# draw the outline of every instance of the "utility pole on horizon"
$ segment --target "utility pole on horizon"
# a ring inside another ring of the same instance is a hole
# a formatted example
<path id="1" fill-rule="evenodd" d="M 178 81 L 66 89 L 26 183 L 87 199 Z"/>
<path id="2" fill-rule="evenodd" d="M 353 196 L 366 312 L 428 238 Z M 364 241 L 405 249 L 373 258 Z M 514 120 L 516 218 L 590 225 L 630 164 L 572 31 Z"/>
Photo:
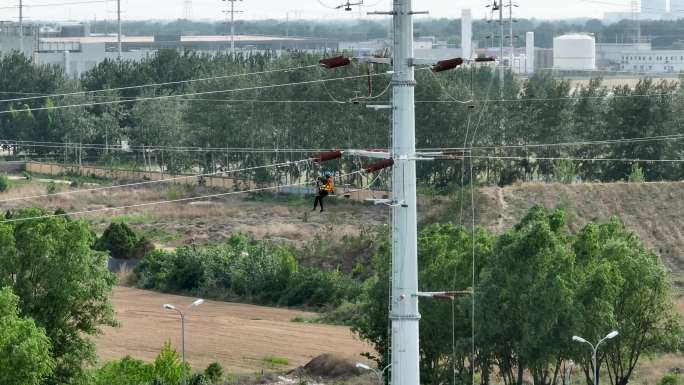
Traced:
<path id="1" fill-rule="evenodd" d="M 20 51 L 23 55 L 24 46 L 23 38 L 23 0 L 19 0 L 19 43 Z"/>
<path id="2" fill-rule="evenodd" d="M 241 13 L 244 11 L 237 11 L 234 9 L 234 5 L 236 1 L 243 1 L 241 0 L 221 0 L 224 1 L 229 1 L 230 3 L 230 10 L 228 11 L 222 11 L 225 13 L 230 13 L 230 23 L 231 45 L 231 54 L 235 54 L 235 43 L 234 38 L 235 40 L 234 18 L 235 13 Z"/>
<path id="3" fill-rule="evenodd" d="M 118 31 L 117 35 L 118 55 L 118 59 L 121 59 L 122 55 L 122 36 L 121 15 L 121 0 L 117 0 L 117 23 Z"/>

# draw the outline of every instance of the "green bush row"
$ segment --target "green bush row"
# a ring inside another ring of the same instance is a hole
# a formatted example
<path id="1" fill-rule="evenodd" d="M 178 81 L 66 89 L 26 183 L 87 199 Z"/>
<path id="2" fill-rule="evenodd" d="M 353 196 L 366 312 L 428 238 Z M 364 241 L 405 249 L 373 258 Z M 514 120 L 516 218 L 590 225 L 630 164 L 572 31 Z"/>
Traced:
<path id="1" fill-rule="evenodd" d="M 303 306 L 315 308 L 334 307 L 346 300 L 357 298 L 361 293 L 361 285 L 337 270 L 325 270 L 314 267 L 300 267 L 291 249 L 267 241 L 251 242 L 243 236 L 233 235 L 227 244 L 217 246 L 199 247 L 189 246 L 180 248 L 174 251 L 156 251 L 147 255 L 135 268 L 133 279 L 135 284 L 142 288 L 172 292 L 193 293 L 207 297 L 223 299 L 237 299 L 262 304 L 271 304 L 287 306 Z"/>

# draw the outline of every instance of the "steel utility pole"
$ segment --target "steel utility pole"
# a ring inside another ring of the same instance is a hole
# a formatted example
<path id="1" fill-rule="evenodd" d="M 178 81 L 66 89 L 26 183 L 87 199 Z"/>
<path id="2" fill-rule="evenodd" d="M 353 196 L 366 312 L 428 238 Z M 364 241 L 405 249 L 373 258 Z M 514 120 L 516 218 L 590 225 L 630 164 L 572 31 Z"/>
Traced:
<path id="1" fill-rule="evenodd" d="M 121 15 L 121 0 L 117 0 L 117 21 L 118 29 L 117 38 L 118 54 L 118 58 L 121 59 L 122 53 L 122 36 Z"/>
<path id="2" fill-rule="evenodd" d="M 392 346 L 391 352 L 392 366 L 391 385 L 419 385 L 419 325 L 420 315 L 418 311 L 417 224 L 416 193 L 415 114 L 414 88 L 415 89 L 413 33 L 413 19 L 412 0 L 394 0 L 392 13 L 394 37 L 393 46 L 392 103 L 392 150 L 390 156 L 395 160 L 392 172 L 392 288 L 391 320 Z"/>
<path id="3" fill-rule="evenodd" d="M 23 55 L 24 48 L 23 35 L 23 0 L 19 0 L 19 43 L 20 51 Z"/>

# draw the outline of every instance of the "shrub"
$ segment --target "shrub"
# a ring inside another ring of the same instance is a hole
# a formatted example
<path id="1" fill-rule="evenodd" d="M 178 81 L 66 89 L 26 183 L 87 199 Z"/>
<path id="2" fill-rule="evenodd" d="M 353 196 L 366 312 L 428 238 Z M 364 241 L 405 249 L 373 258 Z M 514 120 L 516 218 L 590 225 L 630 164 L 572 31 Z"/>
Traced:
<path id="1" fill-rule="evenodd" d="M 328 271 L 317 268 L 307 268 L 300 270 L 291 249 L 264 241 L 252 243 L 242 236 L 233 236 L 226 245 L 207 247 L 182 247 L 173 252 L 158 251 L 147 254 L 134 270 L 133 283 L 142 288 L 149 289 L 167 290 L 173 292 L 192 292 L 203 296 L 223 299 L 239 297 L 243 300 L 264 304 L 281 304 L 289 306 L 304 306 L 333 308 L 346 299 L 354 303 L 363 289 L 357 282 L 337 271 Z"/>
<path id="2" fill-rule="evenodd" d="M 340 295 L 344 295 L 339 291 L 341 278 L 339 272 L 335 271 L 325 271 L 315 268 L 306 268 L 297 273 L 290 284 L 281 302 L 288 306 L 293 306 L 304 305 L 316 307 L 324 306 L 330 304 L 334 305 L 341 300 Z"/>
<path id="3" fill-rule="evenodd" d="M 94 375 L 94 385 L 117 385 L 140 384 L 148 383 L 153 380 L 153 370 L 152 366 L 140 360 L 134 359 L 130 356 L 126 356 L 120 360 L 107 363 L 101 368 L 96 371 Z"/>
<path id="4" fill-rule="evenodd" d="M 629 176 L 628 181 L 631 183 L 641 183 L 645 182 L 645 177 L 643 169 L 642 169 L 638 163 L 636 163 L 632 165 L 631 172 Z"/>
<path id="5" fill-rule="evenodd" d="M 224 373 L 223 369 L 218 362 L 213 362 L 207 366 L 204 372 L 204 376 L 208 379 L 210 383 L 217 384 L 222 380 Z"/>
<path id="6" fill-rule="evenodd" d="M 51 195 L 54 194 L 58 193 L 60 189 L 59 188 L 57 184 L 53 181 L 50 181 L 47 185 L 46 191 L 47 189 L 47 194 Z"/>
<path id="7" fill-rule="evenodd" d="M 33 177 L 31 173 L 27 171 L 24 171 L 22 174 L 22 175 L 25 179 L 31 181 Z"/>
<path id="8" fill-rule="evenodd" d="M 100 251 L 108 251 L 111 257 L 119 259 L 141 259 L 147 254 L 154 250 L 154 245 L 145 237 L 140 237 L 128 226 L 124 223 L 113 222 L 108 227 L 96 243 L 95 248 Z"/>
<path id="9" fill-rule="evenodd" d="M 684 380 L 682 377 L 675 373 L 668 373 L 659 380 L 657 381 L 657 385 L 684 385 Z"/>
<path id="10" fill-rule="evenodd" d="M 273 366 L 283 365 L 289 365 L 289 361 L 288 358 L 284 357 L 274 356 L 267 356 L 262 358 L 262 361 Z"/>
<path id="11" fill-rule="evenodd" d="M 9 178 L 5 175 L 0 175 L 0 192 L 5 192 L 9 190 L 10 188 L 10 183 Z"/>
<path id="12" fill-rule="evenodd" d="M 555 179 L 559 182 L 566 184 L 572 184 L 575 180 L 577 176 L 577 169 L 576 165 L 573 161 L 569 160 L 560 160 L 554 164 L 554 173 Z"/>
<path id="13" fill-rule="evenodd" d="M 138 285 L 136 286 L 146 289 L 162 289 L 166 283 L 170 260 L 169 253 L 161 250 L 157 250 L 146 255 L 134 269 L 133 281 Z"/>
<path id="14" fill-rule="evenodd" d="M 171 345 L 170 341 L 166 341 L 160 352 L 155 359 L 154 363 L 152 364 L 154 372 L 154 378 L 164 384 L 179 384 L 181 380 L 188 377 L 191 371 L 189 364 L 181 362 L 180 356 L 176 350 Z"/>

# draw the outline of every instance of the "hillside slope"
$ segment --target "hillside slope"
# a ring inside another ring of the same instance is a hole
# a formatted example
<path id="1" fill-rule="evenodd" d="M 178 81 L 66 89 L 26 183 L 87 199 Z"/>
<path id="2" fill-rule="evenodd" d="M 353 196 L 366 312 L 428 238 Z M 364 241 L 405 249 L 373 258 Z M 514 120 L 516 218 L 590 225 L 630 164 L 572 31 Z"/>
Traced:
<path id="1" fill-rule="evenodd" d="M 656 183 L 629 183 L 551 184 L 524 184 L 501 188 L 497 187 L 483 188 L 476 191 L 476 223 L 496 232 L 501 232 L 515 224 L 534 204 L 542 204 L 548 208 L 562 208 L 566 210 L 569 227 L 573 232 L 578 230 L 589 221 L 600 222 L 606 221 L 612 216 L 616 216 L 629 228 L 635 231 L 648 246 L 661 256 L 664 262 L 671 271 L 676 285 L 684 289 L 684 182 L 660 182 Z M 470 223 L 469 204 L 463 211 L 463 218 L 460 218 L 460 204 L 452 202 L 448 210 L 443 211 L 439 217 L 457 222 Z M 463 201 L 470 202 L 469 196 Z"/>

